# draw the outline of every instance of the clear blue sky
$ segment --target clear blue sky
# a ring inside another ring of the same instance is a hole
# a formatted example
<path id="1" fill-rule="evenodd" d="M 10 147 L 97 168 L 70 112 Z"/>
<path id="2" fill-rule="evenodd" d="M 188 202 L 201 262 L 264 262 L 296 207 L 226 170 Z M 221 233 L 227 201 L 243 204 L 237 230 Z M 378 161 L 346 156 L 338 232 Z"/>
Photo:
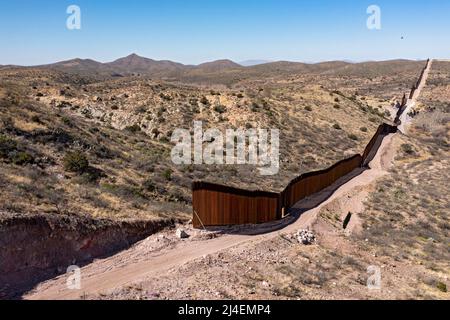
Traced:
<path id="1" fill-rule="evenodd" d="M 302 61 L 347 60 L 357 61 L 402 58 L 416 59 L 429 57 L 440 58 L 450 58 L 450 0 L 370 0 L 312 0 L 308 1 L 294 0 L 130 0 L 123 1 L 115 0 L 40 0 L 2 0 L 0 6 L 0 64 L 34 65 L 76 58 L 90 58 L 105 62 L 134 52 L 155 59 L 167 59 L 190 64 L 226 58 L 238 61 L 253 59 Z M 380 5 L 382 12 L 382 29 L 377 32 L 366 28 L 367 7 L 372 4 Z M 72 4 L 80 6 L 82 13 L 82 29 L 74 31 L 66 29 L 67 7 Z"/>

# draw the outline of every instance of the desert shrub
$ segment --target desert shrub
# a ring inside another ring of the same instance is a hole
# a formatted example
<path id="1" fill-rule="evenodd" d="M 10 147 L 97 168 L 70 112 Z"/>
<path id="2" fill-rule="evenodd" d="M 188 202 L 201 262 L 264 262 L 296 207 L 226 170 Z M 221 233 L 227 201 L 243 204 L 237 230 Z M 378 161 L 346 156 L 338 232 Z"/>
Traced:
<path id="1" fill-rule="evenodd" d="M 333 128 L 337 130 L 341 130 L 341 126 L 339 124 L 335 124 L 334 123 Z"/>
<path id="2" fill-rule="evenodd" d="M 30 154 L 26 152 L 18 152 L 20 153 L 16 153 L 12 158 L 12 162 L 17 165 L 23 165 L 32 164 L 34 161 L 34 157 Z"/>
<path id="3" fill-rule="evenodd" d="M 14 120 L 10 117 L 3 117 L 5 118 L 1 118 L 1 123 L 6 131 L 14 131 L 15 129 L 15 125 Z"/>
<path id="4" fill-rule="evenodd" d="M 95 134 L 99 133 L 101 131 L 96 127 L 90 127 L 88 130 L 90 133 Z"/>
<path id="5" fill-rule="evenodd" d="M 412 146 L 413 145 L 407 144 L 402 144 L 401 147 L 404 153 L 409 154 L 414 154 L 414 150 Z"/>
<path id="6" fill-rule="evenodd" d="M 68 152 L 65 156 L 63 160 L 64 169 L 69 172 L 72 172 L 81 174 L 87 172 L 87 171 L 89 167 L 89 162 L 86 155 L 80 151 L 74 151 L 72 152 Z"/>
<path id="7" fill-rule="evenodd" d="M 254 112 L 259 112 L 260 107 L 258 103 L 254 102 L 253 102 L 251 107 L 251 111 Z"/>
<path id="8" fill-rule="evenodd" d="M 164 178 L 168 181 L 171 181 L 172 179 L 172 175 L 173 171 L 170 169 L 166 169 L 163 173 Z"/>
<path id="9" fill-rule="evenodd" d="M 70 127 L 74 127 L 73 126 L 71 119 L 70 119 L 66 117 L 62 117 L 62 119 L 61 119 L 64 124 Z"/>
<path id="10" fill-rule="evenodd" d="M 160 96 L 163 100 L 170 101 L 173 99 L 170 95 L 166 95 L 163 93 L 161 93 Z"/>
<path id="11" fill-rule="evenodd" d="M 10 155 L 9 154 L 17 150 L 17 142 L 12 139 L 4 135 L 1 135 L 0 133 L 0 157 L 2 158 L 6 158 Z"/>
<path id="12" fill-rule="evenodd" d="M 42 123 L 42 122 L 39 116 L 37 115 L 33 115 L 31 118 L 31 120 L 32 122 L 39 123 L 39 124 Z"/>
<path id="13" fill-rule="evenodd" d="M 239 93 L 235 96 L 240 99 L 244 98 L 244 95 L 241 93 Z"/>
<path id="14" fill-rule="evenodd" d="M 203 95 L 200 101 L 200 103 L 202 103 L 204 105 L 208 105 L 210 104 L 208 99 L 204 96 Z"/>
<path id="15" fill-rule="evenodd" d="M 192 106 L 192 109 L 191 109 L 193 113 L 199 114 L 200 112 L 200 107 L 199 109 L 198 105 Z"/>
<path id="16" fill-rule="evenodd" d="M 135 113 L 138 114 L 146 113 L 147 109 L 147 107 L 145 106 L 138 106 L 140 107 L 136 108 Z"/>
<path id="17" fill-rule="evenodd" d="M 86 184 L 90 184 L 98 182 L 99 179 L 103 177 L 106 177 L 105 173 L 101 170 L 96 168 L 90 167 L 88 167 L 85 172 L 84 172 L 80 175 L 79 180 L 80 182 Z"/>
<path id="18" fill-rule="evenodd" d="M 305 109 L 306 111 L 311 112 L 313 110 L 311 106 L 306 106 Z"/>
<path id="19" fill-rule="evenodd" d="M 366 127 L 362 127 L 359 129 L 363 132 L 368 132 L 368 128 Z"/>
<path id="20" fill-rule="evenodd" d="M 159 141 L 163 143 L 168 143 L 166 144 L 170 143 L 170 139 L 169 138 L 165 136 L 161 136 L 159 139 Z"/>
<path id="21" fill-rule="evenodd" d="M 157 116 L 159 117 L 162 117 L 167 110 L 167 108 L 166 108 L 163 106 L 159 108 L 157 112 Z"/>
<path id="22" fill-rule="evenodd" d="M 141 131 L 141 127 L 137 124 L 136 124 L 129 126 L 124 129 L 132 133 L 136 133 Z"/>
<path id="23" fill-rule="evenodd" d="M 337 96 L 334 100 L 336 102 L 340 102 L 340 100 Z"/>
<path id="24" fill-rule="evenodd" d="M 111 108 L 113 110 L 117 110 L 120 108 L 116 105 L 112 105 Z"/>
<path id="25" fill-rule="evenodd" d="M 335 109 L 340 109 L 341 108 L 340 105 L 336 104 L 332 107 Z"/>
<path id="26" fill-rule="evenodd" d="M 436 286 L 438 290 L 440 290 L 442 292 L 446 293 L 447 291 L 447 287 L 445 283 L 439 282 L 438 282 Z"/>
<path id="27" fill-rule="evenodd" d="M 154 183 L 151 179 L 146 179 L 143 183 L 142 185 L 145 190 L 150 192 L 154 192 L 156 189 L 156 187 Z"/>
<path id="28" fill-rule="evenodd" d="M 222 105 L 217 105 L 214 107 L 214 111 L 215 111 L 220 114 L 222 114 L 226 112 L 226 107 Z"/>
<path id="29" fill-rule="evenodd" d="M 349 134 L 349 136 L 348 137 L 352 140 L 356 140 L 354 141 L 358 140 L 358 138 L 355 134 Z"/>

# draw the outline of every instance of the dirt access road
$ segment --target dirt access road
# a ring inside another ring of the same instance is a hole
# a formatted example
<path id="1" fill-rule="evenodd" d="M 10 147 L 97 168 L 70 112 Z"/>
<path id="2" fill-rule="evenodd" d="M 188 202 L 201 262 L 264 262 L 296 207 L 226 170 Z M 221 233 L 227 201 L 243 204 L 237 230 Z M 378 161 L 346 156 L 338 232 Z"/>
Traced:
<path id="1" fill-rule="evenodd" d="M 419 86 L 416 90 L 413 97 L 407 101 L 407 107 L 406 109 L 400 118 L 401 122 L 399 129 L 402 133 L 406 133 L 409 126 L 412 120 L 412 119 L 409 115 L 409 114 L 414 108 L 416 104 L 417 100 L 426 84 L 431 68 L 433 61 L 434 60 L 430 60 L 429 64 L 425 70 L 424 75 L 421 82 Z"/>
<path id="2" fill-rule="evenodd" d="M 385 138 L 377 154 L 371 163 L 369 170 L 358 169 L 344 177 L 328 188 L 296 204 L 293 210 L 302 214 L 297 218 L 289 217 L 282 221 L 258 226 L 257 230 L 252 229 L 252 233 L 256 231 L 263 234 L 252 235 L 246 234 L 245 229 L 232 232 L 208 239 L 208 232 L 203 233 L 205 237 L 194 241 L 176 241 L 170 242 L 166 245 L 155 245 L 155 243 L 163 243 L 159 235 L 155 235 L 114 256 L 101 260 L 97 260 L 81 269 L 81 290 L 71 290 L 67 288 L 68 275 L 64 275 L 40 284 L 33 290 L 25 295 L 23 299 L 44 300 L 80 299 L 87 295 L 94 295 L 106 292 L 152 276 L 156 276 L 191 261 L 240 245 L 249 245 L 285 234 L 295 233 L 297 230 L 309 228 L 314 224 L 321 209 L 334 200 L 346 197 L 357 189 L 362 191 L 354 192 L 353 197 L 348 199 L 351 211 L 356 212 L 361 209 L 365 196 L 360 196 L 364 188 L 370 186 L 387 173 L 397 149 L 395 138 L 396 134 L 391 134 Z M 413 108 L 416 100 L 427 79 L 429 68 L 416 95 L 409 103 L 408 109 Z M 406 124 L 412 120 L 404 118 Z M 405 124 L 402 129 L 407 129 Z"/>

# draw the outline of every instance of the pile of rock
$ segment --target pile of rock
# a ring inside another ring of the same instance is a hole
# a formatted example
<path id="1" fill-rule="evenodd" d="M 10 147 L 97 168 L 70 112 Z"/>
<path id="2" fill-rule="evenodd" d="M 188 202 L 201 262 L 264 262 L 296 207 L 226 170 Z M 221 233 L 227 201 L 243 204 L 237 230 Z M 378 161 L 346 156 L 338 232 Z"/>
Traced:
<path id="1" fill-rule="evenodd" d="M 176 237 L 180 239 L 184 239 L 189 238 L 189 235 L 182 229 L 177 229 L 176 233 Z"/>
<path id="2" fill-rule="evenodd" d="M 316 242 L 316 238 L 313 232 L 308 230 L 299 230 L 296 235 L 297 239 L 298 239 L 299 243 L 306 245 L 310 245 Z"/>

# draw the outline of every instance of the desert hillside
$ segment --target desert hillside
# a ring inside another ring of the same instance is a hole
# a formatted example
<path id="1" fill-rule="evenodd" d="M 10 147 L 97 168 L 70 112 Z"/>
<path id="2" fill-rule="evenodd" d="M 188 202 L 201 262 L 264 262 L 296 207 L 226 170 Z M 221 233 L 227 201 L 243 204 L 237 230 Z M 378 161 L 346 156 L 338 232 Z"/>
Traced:
<path id="1" fill-rule="evenodd" d="M 244 188 L 280 190 L 293 177 L 301 173 L 324 168 L 345 157 L 361 152 L 381 122 L 390 120 L 393 112 L 392 105 L 409 88 L 412 77 L 423 66 L 420 62 L 399 61 L 352 65 L 337 62 L 308 65 L 293 63 L 273 63 L 246 68 L 224 61 L 192 67 L 181 67 L 183 74 L 207 74 L 220 82 L 228 72 L 242 74 L 242 79 L 229 86 L 215 84 L 203 85 L 195 81 L 187 82 L 184 75 L 172 82 L 143 75 L 98 77 L 95 68 L 135 69 L 155 64 L 152 60 L 133 56 L 105 65 L 85 60 L 34 68 L 8 68 L 1 71 L 1 101 L 2 167 L 1 180 L 5 191 L 1 194 L 3 210 L 9 212 L 85 213 L 95 217 L 134 218 L 182 216 L 189 211 L 191 181 L 196 179 L 229 184 Z M 205 128 L 275 128 L 281 131 L 281 168 L 279 176 L 261 178 L 254 167 L 176 166 L 170 162 L 171 134 L 177 128 L 192 129 L 194 120 L 202 120 Z M 81 162 L 86 158 L 88 165 L 85 169 L 70 169 L 70 156 Z M 168 73 L 175 66 L 164 68 L 168 62 L 157 64 Z M 365 76 L 364 69 L 374 76 Z"/>

